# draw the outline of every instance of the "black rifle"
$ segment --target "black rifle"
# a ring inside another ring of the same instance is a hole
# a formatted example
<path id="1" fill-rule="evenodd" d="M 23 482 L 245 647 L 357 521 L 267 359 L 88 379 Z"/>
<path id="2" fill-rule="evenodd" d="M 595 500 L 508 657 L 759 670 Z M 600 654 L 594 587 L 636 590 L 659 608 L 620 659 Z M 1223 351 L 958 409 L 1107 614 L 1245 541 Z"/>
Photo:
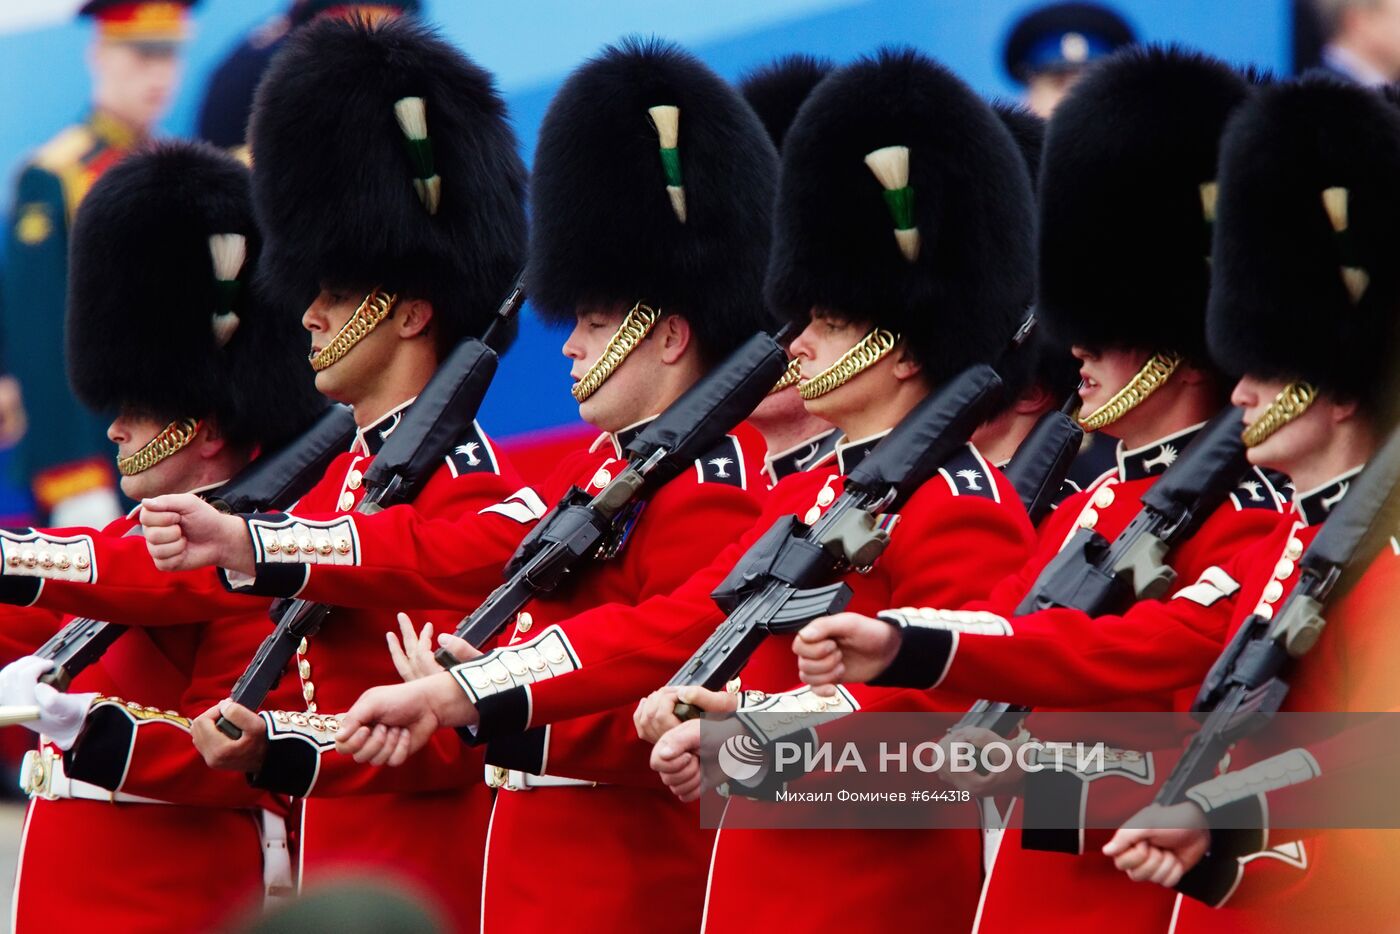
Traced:
<path id="1" fill-rule="evenodd" d="M 347 406 L 330 406 L 305 433 L 274 451 L 261 455 L 223 486 L 209 492 L 208 501 L 223 512 L 259 511 L 287 507 L 312 487 L 337 455 L 348 449 L 356 429 L 353 415 Z M 75 618 L 67 623 L 34 654 L 54 661 L 56 666 L 41 676 L 40 681 L 65 691 L 71 680 L 100 658 L 125 631 L 127 626 L 86 618 Z"/>
<path id="2" fill-rule="evenodd" d="M 1079 404 L 1077 391 L 1060 409 L 1044 413 L 1020 444 L 1002 472 L 1015 489 L 1025 508 L 1033 525 L 1037 525 L 1050 512 L 1056 497 L 1080 449 L 1084 431 L 1073 415 Z"/>
<path id="3" fill-rule="evenodd" d="M 1036 583 L 1014 612 L 1018 616 L 1052 608 L 1078 609 L 1092 616 L 1124 611 L 1138 600 L 1162 597 L 1176 580 L 1176 573 L 1164 562 L 1172 548 L 1189 538 L 1228 496 L 1246 469 L 1242 413 L 1231 406 L 1214 417 L 1179 457 L 1142 497 L 1142 509 L 1112 543 L 1093 530 L 1081 528 L 1038 577 Z M 980 699 L 957 724 L 993 730 L 1006 737 L 1014 733 L 1030 707 Z"/>
<path id="4" fill-rule="evenodd" d="M 808 527 L 791 515 L 779 519 L 749 549 L 711 596 L 728 617 L 668 682 L 668 686 L 699 685 L 711 690 L 720 689 L 742 669 L 766 635 L 793 631 L 816 617 L 843 610 L 851 596 L 851 588 L 839 579 L 850 570 L 872 566 L 891 539 L 880 516 L 899 509 L 968 439 L 998 400 L 1002 381 L 989 366 L 977 365 L 962 372 L 915 407 L 846 477 L 843 492 L 817 521 Z M 687 704 L 676 704 L 676 715 L 684 720 L 700 714 Z"/>
<path id="5" fill-rule="evenodd" d="M 520 275 L 482 339 L 466 338 L 443 361 L 371 463 L 364 477 L 365 495 L 354 511 L 369 516 L 393 505 L 412 502 L 474 420 L 497 368 L 498 356 L 488 342 L 507 325 L 525 299 L 524 273 Z M 250 709 L 257 709 L 281 677 L 303 639 L 315 635 L 331 612 L 333 605 L 297 599 L 277 601 L 270 611 L 276 622 L 275 630 L 266 638 L 231 692 L 231 700 Z M 232 740 L 242 737 L 242 730 L 221 716 L 215 725 Z"/>
<path id="6" fill-rule="evenodd" d="M 1235 742 L 1263 727 L 1281 707 L 1290 687 L 1284 679 L 1294 663 L 1313 648 L 1325 627 L 1324 606 L 1355 582 L 1395 529 L 1396 510 L 1395 493 L 1400 480 L 1400 434 L 1394 434 L 1378 452 L 1330 514 L 1299 562 L 1299 578 L 1272 619 L 1253 613 L 1245 620 L 1207 675 L 1193 704 L 1193 716 L 1204 723 L 1156 795 L 1157 804 L 1172 805 L 1182 802 L 1190 788 L 1213 777 L 1222 758 Z"/>
<path id="7" fill-rule="evenodd" d="M 506 567 L 508 579 L 457 626 L 456 634 L 477 647 L 491 640 L 533 597 L 553 591 L 567 576 L 581 574 L 609 549 L 619 527 L 628 524 L 644 500 L 692 464 L 757 407 L 787 367 L 787 356 L 772 336 L 758 333 L 688 390 L 636 436 L 626 447 L 627 465 L 594 497 L 573 486 L 523 541 Z M 445 668 L 458 664 L 457 658 L 443 648 L 435 656 Z"/>

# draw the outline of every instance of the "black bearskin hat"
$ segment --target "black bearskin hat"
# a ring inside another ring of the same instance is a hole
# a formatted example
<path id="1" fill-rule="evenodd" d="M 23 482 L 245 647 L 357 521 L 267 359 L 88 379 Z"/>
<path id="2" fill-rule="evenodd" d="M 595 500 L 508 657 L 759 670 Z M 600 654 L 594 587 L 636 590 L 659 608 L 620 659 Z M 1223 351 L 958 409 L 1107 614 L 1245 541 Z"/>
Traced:
<path id="1" fill-rule="evenodd" d="M 834 69 L 835 65 L 831 60 L 803 54 L 791 54 L 748 72 L 739 80 L 739 90 L 759 117 L 776 147 L 781 150 L 784 138 L 799 109 L 814 87 Z"/>
<path id="2" fill-rule="evenodd" d="M 406 17 L 378 23 L 322 17 L 294 33 L 259 86 L 250 123 L 256 210 L 267 240 L 266 274 L 272 287 L 293 306 L 304 309 L 322 282 L 365 290 L 376 287 L 432 302 L 439 346 L 448 347 L 465 336 L 480 334 L 510 287 L 523 260 L 525 241 L 525 173 L 503 102 L 490 75 L 424 25 Z M 416 100 L 423 102 L 417 127 L 401 107 Z"/>
<path id="3" fill-rule="evenodd" d="M 1068 346 L 1052 338 L 1039 320 L 1020 345 L 1009 350 L 996 367 L 1004 382 L 1004 397 L 1009 405 L 1032 385 L 1039 385 L 1055 399 L 1064 400 L 1079 384 L 1079 363 L 1070 352 Z M 1037 188 L 1045 131 L 1046 121 L 1019 104 L 994 100 L 993 108 L 1018 145 L 1027 168 L 1033 192 Z"/>
<path id="4" fill-rule="evenodd" d="M 1060 105 L 1048 124 L 1039 189 L 1039 307 L 1052 332 L 1063 342 L 1099 348 L 1120 347 L 1152 352 L 1178 352 L 1196 364 L 1206 364 L 1204 316 L 1209 286 L 1211 225 L 1219 140 L 1229 114 L 1251 93 L 1247 80 L 1218 60 L 1173 49 L 1129 49 L 1090 69 Z"/>
<path id="5" fill-rule="evenodd" d="M 530 264 L 531 294 L 535 307 L 550 320 L 572 322 L 579 304 L 630 307 L 638 302 L 687 318 L 707 359 L 716 360 L 770 322 L 763 304 L 762 281 L 768 253 L 777 168 L 776 153 L 758 119 L 736 91 L 690 53 L 667 41 L 630 39 L 608 48 L 573 72 L 552 101 L 542 123 L 533 170 Z M 674 144 L 664 149 L 661 131 L 654 108 L 678 110 L 678 133 Z"/>
<path id="6" fill-rule="evenodd" d="M 295 316 L 269 302 L 253 280 L 261 243 L 253 219 L 247 169 L 225 153 L 203 144 L 162 141 L 128 156 L 102 175 L 84 199 L 73 226 L 66 327 L 68 373 L 76 396 L 95 411 L 135 410 L 163 419 L 215 417 L 224 433 L 234 442 L 275 445 L 302 431 L 327 403 L 315 390 L 306 355 L 310 343 Z"/>
<path id="7" fill-rule="evenodd" d="M 994 110 L 1012 136 L 1021 153 L 1029 175 L 1033 191 L 1037 188 L 1047 122 L 1020 104 L 1003 101 L 994 101 L 992 105 Z"/>
<path id="8" fill-rule="evenodd" d="M 948 70 L 914 50 L 885 50 L 835 71 L 812 92 L 786 137 L 775 226 L 775 240 L 767 287 L 772 306 L 802 324 L 814 308 L 827 309 L 901 333 L 934 385 L 973 363 L 996 361 L 1023 319 L 1033 293 L 1033 202 L 1022 154 L 992 109 Z"/>
<path id="9" fill-rule="evenodd" d="M 1266 378 L 1303 379 L 1326 391 L 1374 405 L 1394 391 L 1397 325 L 1400 316 L 1400 110 L 1377 93 L 1320 76 L 1264 89 L 1232 120 L 1223 142 L 1212 292 L 1207 326 L 1212 350 L 1226 371 Z"/>

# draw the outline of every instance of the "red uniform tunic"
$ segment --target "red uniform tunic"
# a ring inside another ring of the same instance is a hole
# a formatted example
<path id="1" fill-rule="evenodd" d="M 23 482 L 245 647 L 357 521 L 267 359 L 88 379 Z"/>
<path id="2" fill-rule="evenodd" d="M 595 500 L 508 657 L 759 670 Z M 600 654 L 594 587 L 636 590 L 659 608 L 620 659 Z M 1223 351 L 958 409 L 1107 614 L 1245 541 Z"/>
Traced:
<path id="1" fill-rule="evenodd" d="M 260 905 L 264 882 L 259 809 L 270 808 L 276 821 L 284 817 L 287 804 L 249 787 L 240 775 L 219 775 L 207 769 L 189 741 L 186 721 L 226 694 L 228 679 L 259 641 L 265 624 L 246 618 L 126 632 L 99 662 L 74 679 L 73 692 L 99 692 L 79 741 L 63 764 L 50 746 L 24 779 L 41 794 L 61 793 L 66 782 L 54 780 L 54 769 L 100 793 L 104 787 L 121 793 L 115 802 L 63 797 L 34 796 L 26 819 L 15 890 L 14 921 L 16 931 L 52 930 L 56 919 L 65 930 L 182 931 L 209 929 L 235 912 Z M 93 537 L 94 541 L 126 534 L 135 524 L 128 516 Z M 138 803 L 130 795 L 169 803 Z"/>
<path id="2" fill-rule="evenodd" d="M 444 737 L 441 759 L 421 770 L 360 770 L 347 758 L 325 755 L 333 742 L 318 709 L 344 710 L 369 686 L 398 679 L 384 646 L 384 634 L 397 628 L 391 611 L 336 610 L 313 647 L 305 644 L 295 663 L 300 681 L 288 681 L 304 700 L 304 709 L 270 711 L 266 716 L 273 739 L 290 738 L 304 755 L 274 760 L 256 779 L 268 788 L 310 790 L 327 795 L 303 807 L 300 879 L 312 882 L 346 871 L 389 873 L 444 909 L 461 929 L 476 927 L 479 911 L 477 888 L 460 880 L 478 878 L 489 795 L 477 782 L 469 795 L 459 792 L 469 776 L 480 775 L 481 757 Z M 413 541 L 377 538 L 368 550 L 361 549 L 355 525 L 362 517 L 348 515 L 362 497 L 364 474 L 384 439 L 397 427 L 403 407 L 359 432 L 351 451 L 339 457 L 292 513 L 256 516 L 248 521 L 259 563 L 249 596 L 228 593 L 215 571 L 166 574 L 155 571 L 139 540 L 50 541 L 43 547 L 72 551 L 63 577 L 57 573 L 58 560 L 39 585 L 38 602 L 87 598 L 84 614 L 135 625 L 150 617 L 149 607 L 160 606 L 160 623 L 182 622 L 266 604 L 266 597 L 306 591 L 306 597 L 335 597 L 336 572 L 360 564 L 371 578 L 382 554 L 390 561 L 415 547 Z M 530 511 L 494 510 L 522 485 L 474 425 L 411 506 L 380 513 L 392 519 L 408 509 L 443 517 L 482 513 L 473 547 L 481 579 L 496 583 L 500 569 L 536 515 Z M 418 827 L 448 825 L 458 829 L 452 846 L 426 846 Z M 420 617 L 436 615 L 407 605 L 398 607 Z M 27 546 L 7 539 L 0 548 Z M 433 556 L 414 551 L 420 561 L 431 562 Z M 5 587 L 18 586 L 7 573 Z"/>
<path id="3" fill-rule="evenodd" d="M 1323 930 L 1343 917 L 1358 930 L 1388 931 L 1400 923 L 1400 893 L 1393 884 L 1394 861 L 1400 853 L 1400 831 L 1379 829 L 1299 830 L 1295 814 L 1292 827 L 1278 826 L 1287 820 L 1285 793 L 1262 805 L 1264 832 L 1253 851 L 1238 858 L 1234 866 L 1217 866 L 1226 880 L 1237 879 L 1223 903 L 1214 908 L 1184 896 L 1175 930 L 1184 934 L 1207 932 L 1298 932 Z M 1328 624 L 1317 646 L 1287 676 L 1290 689 L 1282 711 L 1331 711 L 1355 713 L 1394 710 L 1398 700 L 1393 664 L 1396 654 L 1396 600 L 1400 590 L 1400 549 L 1392 539 L 1353 588 L 1325 609 Z M 1305 548 L 1317 534 L 1317 517 L 1346 492 L 1344 477 L 1301 501 L 1308 511 L 1300 515 L 1289 540 L 1273 542 L 1273 551 L 1241 569 L 1240 594 L 1229 634 L 1259 605 L 1273 605 L 1273 581 L 1281 582 L 1285 596 L 1298 580 L 1294 540 Z M 1245 768 L 1274 750 L 1261 750 L 1258 743 L 1243 742 L 1231 751 L 1230 770 Z M 1325 778 L 1332 763 L 1324 755 L 1318 762 Z"/>
<path id="4" fill-rule="evenodd" d="M 457 930 L 475 929 L 479 918 L 478 878 L 490 799 L 489 791 L 469 777 L 481 775 L 481 756 L 444 737 L 434 748 L 441 754 L 422 769 L 365 769 L 331 751 L 335 721 L 320 712 L 346 710 L 368 687 L 399 680 L 385 646 L 385 633 L 398 630 L 392 610 L 340 608 L 389 583 L 378 574 L 381 565 L 396 565 L 406 553 L 426 568 L 438 561 L 412 538 L 383 534 L 361 539 L 356 525 L 373 517 L 381 528 L 403 529 L 405 513 L 448 518 L 478 516 L 470 545 L 482 598 L 499 579 L 500 569 L 538 514 L 495 508 L 523 486 L 474 425 L 412 504 L 367 517 L 349 515 L 364 495 L 363 478 L 382 442 L 398 426 L 402 408 L 359 432 L 352 451 L 333 462 L 325 477 L 290 512 L 248 518 L 257 560 L 256 576 L 247 589 L 266 595 L 299 596 L 338 604 L 316 637 L 303 643 L 295 662 L 305 709 L 265 711 L 272 747 L 263 770 L 252 778 L 259 786 L 309 795 L 302 808 L 301 877 L 305 885 L 349 872 L 388 876 L 446 912 Z M 406 596 L 397 607 L 417 619 L 442 618 L 432 602 L 414 603 Z M 452 828 L 451 834 L 425 834 L 424 828 Z"/>
<path id="5" fill-rule="evenodd" d="M 1125 796 L 1146 805 L 1152 791 L 1151 776 L 1171 767 L 1172 753 L 1141 752 L 1143 737 L 1130 735 L 1064 736 L 1038 731 L 1034 714 L 1025 723 L 1039 741 L 1103 741 L 1122 753 L 1112 767 L 1090 776 L 1077 776 L 1067 790 L 1058 785 L 1037 801 L 1040 780 L 1055 784 L 1062 776 L 1037 772 L 1027 777 L 1027 800 L 1014 805 L 985 885 L 976 928 L 978 932 L 1022 932 L 1032 920 L 1038 930 L 1076 932 L 1115 925 L 1152 928 L 1169 920 L 1176 900 L 1169 890 L 1132 883 L 1098 851 L 1109 831 L 1020 834 L 1023 805 L 1064 814 L 1075 813 L 1064 794 L 1082 795 L 1087 809 L 1104 807 L 1136 811 L 1120 801 Z M 1117 467 L 1068 499 L 1043 522 L 1035 556 L 1012 581 L 1000 584 L 991 600 L 971 607 L 1009 615 L 1045 567 L 1080 527 L 1092 528 L 1111 542 L 1141 510 L 1141 498 L 1199 431 L 1194 428 L 1131 451 L 1119 450 Z M 1179 580 L 1187 581 L 1274 530 L 1281 520 L 1282 499 L 1262 472 L 1251 470 L 1198 532 L 1168 555 Z M 1173 691 L 1146 692 L 1108 704 L 1095 704 L 1095 709 L 1126 711 L 1171 711 L 1183 702 Z M 1061 908 L 1047 913 L 1039 894 L 1055 898 Z M 982 692 L 1000 698 L 992 682 Z"/>
<path id="6" fill-rule="evenodd" d="M 496 799 L 487 846 L 482 927 L 484 931 L 528 930 L 617 931 L 644 919 L 649 931 L 694 932 L 700 921 L 713 832 L 701 826 L 697 806 L 682 804 L 657 781 L 648 764 L 650 747 L 637 737 L 632 720 L 633 703 L 609 711 L 565 721 L 492 743 L 486 750 L 494 783 L 504 788 Z M 538 629 L 600 604 L 633 605 L 679 586 L 697 566 L 707 563 L 751 526 L 760 512 L 755 490 L 763 490 L 762 438 L 745 424 L 697 463 L 696 467 L 659 490 L 640 515 L 623 550 L 566 593 L 536 603 L 514 623 L 505 644 L 518 646 Z M 575 481 L 595 491 L 616 452 L 609 447 L 574 465 Z M 579 841 L 587 841 L 587 857 L 580 860 Z M 717 470 L 716 457 L 732 461 Z M 542 883 L 548 886 L 549 897 L 540 897 Z"/>
<path id="7" fill-rule="evenodd" d="M 1144 692 L 1194 690 L 1230 636 L 1251 613 L 1271 614 L 1297 580 L 1297 560 L 1316 534 L 1318 525 L 1345 491 L 1349 475 L 1297 498 L 1291 522 L 1202 574 L 1166 602 L 1141 602 L 1122 616 L 1075 622 L 1053 612 L 1011 620 L 1012 631 L 1002 636 L 959 633 L 940 685 L 954 688 L 998 675 L 1006 685 L 1008 701 L 1076 707 L 1138 696 Z M 1174 925 L 1176 931 L 1218 930 L 1241 931 L 1313 930 L 1339 906 L 1324 895 L 1378 838 L 1368 831 L 1333 831 L 1309 841 L 1247 855 L 1238 860 L 1240 882 L 1223 909 L 1184 899 Z M 1301 663 L 1284 710 L 1361 710 L 1393 697 L 1386 683 L 1389 674 L 1368 665 L 1380 640 L 1390 637 L 1373 622 L 1382 607 L 1391 607 L 1393 562 L 1381 561 L 1353 591 L 1328 609 L 1329 626 L 1317 648 Z M 1241 749 L 1231 766 L 1250 762 L 1248 750 Z M 1329 848 L 1349 855 L 1327 857 Z"/>
<path id="8" fill-rule="evenodd" d="M 979 874 L 976 833 L 719 831 L 712 861 L 705 921 L 707 930 L 792 929 L 816 925 L 870 930 L 929 923 L 927 908 L 906 898 L 913 881 L 936 877 L 946 882 L 952 903 L 939 907 L 939 929 L 965 931 L 971 920 Z M 634 607 L 601 607 L 548 628 L 535 641 L 543 650 L 553 638 L 568 649 L 567 660 L 546 680 L 493 689 L 490 668 L 504 659 L 489 656 L 454 669 L 465 690 L 477 699 L 481 735 L 491 739 L 576 716 L 605 705 L 628 703 L 666 680 L 723 617 L 708 595 L 748 547 L 778 519 L 791 512 L 811 523 L 840 495 L 844 474 L 878 439 L 839 448 L 836 465 L 817 466 L 780 482 L 773 490 L 757 523 L 738 541 L 671 595 L 650 599 Z M 1009 484 L 968 445 L 907 503 L 885 552 L 870 573 L 848 575 L 855 593 L 852 608 L 874 610 L 887 601 L 927 594 L 959 603 L 983 592 L 1025 560 L 1033 534 Z M 819 847 L 823 871 L 843 881 L 816 905 L 810 894 L 794 886 L 792 899 L 782 899 L 761 867 L 806 864 Z M 743 673 L 746 687 L 774 690 L 791 688 L 796 676 L 788 638 L 765 643 Z M 883 691 L 865 688 L 855 692 L 862 703 L 879 705 Z M 936 709 L 928 696 L 898 691 L 906 701 L 915 697 L 921 706 L 892 709 Z M 874 865 L 894 867 L 896 871 L 871 873 Z"/>
<path id="9" fill-rule="evenodd" d="M 497 797 L 491 824 L 482 922 L 485 929 L 615 930 L 641 916 L 659 930 L 691 931 L 699 922 L 711 833 L 701 828 L 697 812 L 666 793 L 646 766 L 648 749 L 635 737 L 630 706 L 513 738 L 489 749 L 491 783 L 508 790 Z M 608 545 L 612 556 L 578 580 L 523 610 L 505 635 L 505 642 L 519 646 L 545 625 L 600 603 L 631 604 L 679 585 L 696 565 L 707 562 L 751 525 L 759 510 L 750 486 L 760 481 L 762 438 L 744 423 L 659 491 L 625 525 L 624 536 Z M 357 543 L 363 554 L 380 554 L 374 572 L 377 588 L 331 585 L 344 602 L 367 602 L 390 607 L 407 602 L 473 608 L 486 596 L 475 545 L 480 516 L 437 519 L 390 510 L 357 523 Z M 539 488 L 541 496 L 524 489 L 491 510 L 537 515 L 573 485 L 595 494 L 621 469 L 624 446 L 639 426 L 615 436 L 601 435 L 591 448 L 566 458 Z M 471 757 L 454 734 L 443 732 L 396 773 L 441 769 L 444 759 Z M 325 785 L 332 775 L 337 786 L 374 773 L 343 756 L 321 758 L 320 772 L 307 790 L 313 797 L 344 792 Z M 382 535 L 414 541 L 418 552 L 395 552 L 376 541 Z M 551 879 L 552 898 L 537 898 L 540 877 Z M 578 861 L 578 840 L 590 840 L 589 860 Z M 336 569 L 341 582 L 349 582 L 362 568 Z M 476 771 L 466 780 L 482 793 L 479 753 Z M 437 556 L 429 567 L 415 557 L 423 553 Z M 490 584 L 501 579 L 498 561 Z"/>

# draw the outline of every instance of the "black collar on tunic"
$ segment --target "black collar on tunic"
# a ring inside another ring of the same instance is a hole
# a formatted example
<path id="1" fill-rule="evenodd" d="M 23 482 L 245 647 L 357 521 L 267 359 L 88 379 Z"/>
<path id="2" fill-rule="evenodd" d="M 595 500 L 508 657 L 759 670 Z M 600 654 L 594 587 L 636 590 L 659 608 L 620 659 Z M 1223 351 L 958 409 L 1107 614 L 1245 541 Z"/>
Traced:
<path id="1" fill-rule="evenodd" d="M 1295 494 L 1294 500 L 1296 513 L 1306 526 L 1310 526 L 1320 523 L 1325 520 L 1332 510 L 1345 496 L 1349 489 L 1351 480 L 1361 471 L 1362 467 L 1357 467 L 1308 492 Z"/>
<path id="2" fill-rule="evenodd" d="M 853 442 L 848 442 L 843 439 L 835 446 L 835 455 L 839 470 L 842 475 L 849 475 L 889 432 L 889 428 L 881 433 Z"/>
<path id="3" fill-rule="evenodd" d="M 1158 476 L 1166 471 L 1204 427 L 1202 423 L 1159 439 L 1152 443 L 1130 451 L 1125 451 L 1120 441 L 1117 454 L 1119 480 L 1128 481 Z"/>

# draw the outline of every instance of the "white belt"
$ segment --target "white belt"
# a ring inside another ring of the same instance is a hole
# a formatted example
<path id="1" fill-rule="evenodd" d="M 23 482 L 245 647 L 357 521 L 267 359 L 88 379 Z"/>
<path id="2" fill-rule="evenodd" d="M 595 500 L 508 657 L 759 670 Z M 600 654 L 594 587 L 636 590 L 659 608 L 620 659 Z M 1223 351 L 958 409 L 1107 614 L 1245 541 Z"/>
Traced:
<path id="1" fill-rule="evenodd" d="M 87 782 L 70 778 L 64 773 L 62 756 L 49 747 L 28 751 L 22 759 L 20 774 L 20 788 L 32 798 L 37 797 L 49 800 L 66 799 L 77 799 L 116 803 L 167 804 L 167 802 L 123 792 L 115 792 Z"/>
<path id="2" fill-rule="evenodd" d="M 265 809 L 260 812 L 260 833 L 263 852 L 263 877 L 265 889 L 264 907 L 271 907 L 291 899 L 296 893 L 292 872 L 286 821 L 281 815 Z"/>
<path id="3" fill-rule="evenodd" d="M 114 792 L 96 785 L 69 777 L 64 773 L 62 756 L 49 747 L 28 751 L 23 758 L 20 773 L 20 787 L 29 796 L 50 800 L 69 799 L 88 800 L 111 803 L 171 804 L 167 802 L 123 792 Z M 267 904 L 295 895 L 285 819 L 273 812 L 263 809 L 260 813 L 260 832 L 263 854 L 263 874 Z"/>
<path id="4" fill-rule="evenodd" d="M 546 787 L 596 787 L 597 782 L 547 775 L 539 775 L 487 765 L 485 769 L 485 781 L 489 787 L 513 791 L 526 791 Z"/>

